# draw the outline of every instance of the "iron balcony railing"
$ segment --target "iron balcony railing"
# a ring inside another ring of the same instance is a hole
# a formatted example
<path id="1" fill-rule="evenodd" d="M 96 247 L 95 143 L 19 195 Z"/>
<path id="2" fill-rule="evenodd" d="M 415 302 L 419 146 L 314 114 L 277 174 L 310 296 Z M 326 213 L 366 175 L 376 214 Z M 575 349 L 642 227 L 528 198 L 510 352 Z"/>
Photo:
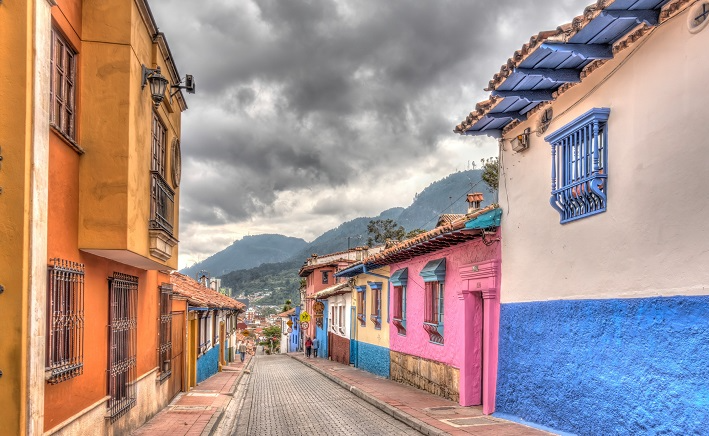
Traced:
<path id="1" fill-rule="evenodd" d="M 163 230 L 171 235 L 173 234 L 174 216 L 174 193 L 160 173 L 156 171 L 151 171 L 151 211 L 150 228 L 153 229 Z"/>

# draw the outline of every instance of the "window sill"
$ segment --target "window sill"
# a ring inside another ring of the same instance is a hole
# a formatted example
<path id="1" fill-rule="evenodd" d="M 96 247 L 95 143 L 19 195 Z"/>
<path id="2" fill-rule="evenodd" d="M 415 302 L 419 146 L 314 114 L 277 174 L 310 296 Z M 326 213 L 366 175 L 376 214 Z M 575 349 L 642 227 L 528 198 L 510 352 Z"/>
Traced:
<path id="1" fill-rule="evenodd" d="M 394 318 L 392 322 L 395 325 L 397 329 L 397 333 L 401 336 L 406 336 L 406 321 L 399 318 Z"/>
<path id="2" fill-rule="evenodd" d="M 366 327 L 366 319 L 364 314 L 357 314 L 357 318 L 360 322 L 360 326 L 362 327 Z"/>
<path id="3" fill-rule="evenodd" d="M 57 128 L 54 124 L 50 123 L 50 129 L 63 141 L 79 155 L 83 155 L 86 151 L 73 139 Z"/>
<path id="4" fill-rule="evenodd" d="M 439 345 L 444 345 L 444 340 L 442 332 L 443 325 L 434 323 L 424 322 L 423 325 L 424 330 L 429 334 L 430 342 Z"/>
<path id="5" fill-rule="evenodd" d="M 161 384 L 166 380 L 170 378 L 172 372 L 171 371 L 164 372 L 159 374 L 157 378 L 157 382 L 160 384 Z"/>

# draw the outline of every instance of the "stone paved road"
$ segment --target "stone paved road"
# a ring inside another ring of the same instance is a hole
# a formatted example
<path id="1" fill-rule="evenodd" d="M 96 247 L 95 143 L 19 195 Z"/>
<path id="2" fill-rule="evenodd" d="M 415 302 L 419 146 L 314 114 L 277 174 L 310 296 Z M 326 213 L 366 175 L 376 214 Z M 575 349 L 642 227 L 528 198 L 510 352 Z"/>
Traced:
<path id="1" fill-rule="evenodd" d="M 286 356 L 256 356 L 243 405 L 231 433 L 241 436 L 330 435 L 420 435 L 420 433 L 377 409 L 311 369 Z"/>

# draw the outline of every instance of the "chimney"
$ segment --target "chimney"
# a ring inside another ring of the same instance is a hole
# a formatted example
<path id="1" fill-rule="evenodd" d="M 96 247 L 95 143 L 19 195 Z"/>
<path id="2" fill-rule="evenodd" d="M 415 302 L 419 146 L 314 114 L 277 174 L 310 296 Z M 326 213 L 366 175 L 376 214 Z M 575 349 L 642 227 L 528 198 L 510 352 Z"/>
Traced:
<path id="1" fill-rule="evenodd" d="M 468 209 L 467 213 L 469 214 L 475 212 L 481 208 L 481 203 L 483 200 L 483 194 L 478 192 L 479 193 L 468 193 L 467 195 Z"/>

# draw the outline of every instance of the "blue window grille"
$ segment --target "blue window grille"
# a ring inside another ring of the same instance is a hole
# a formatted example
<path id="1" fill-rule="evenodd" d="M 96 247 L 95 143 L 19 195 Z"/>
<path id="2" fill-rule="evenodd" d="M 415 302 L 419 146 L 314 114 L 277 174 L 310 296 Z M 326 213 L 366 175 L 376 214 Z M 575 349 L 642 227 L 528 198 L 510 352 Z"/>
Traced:
<path id="1" fill-rule="evenodd" d="M 550 201 L 551 205 L 560 215 L 560 223 L 566 223 L 606 211 L 607 199 L 607 144 L 607 122 L 610 112 L 609 108 L 594 108 L 545 138 L 551 144 L 552 166 L 552 188 Z"/>

